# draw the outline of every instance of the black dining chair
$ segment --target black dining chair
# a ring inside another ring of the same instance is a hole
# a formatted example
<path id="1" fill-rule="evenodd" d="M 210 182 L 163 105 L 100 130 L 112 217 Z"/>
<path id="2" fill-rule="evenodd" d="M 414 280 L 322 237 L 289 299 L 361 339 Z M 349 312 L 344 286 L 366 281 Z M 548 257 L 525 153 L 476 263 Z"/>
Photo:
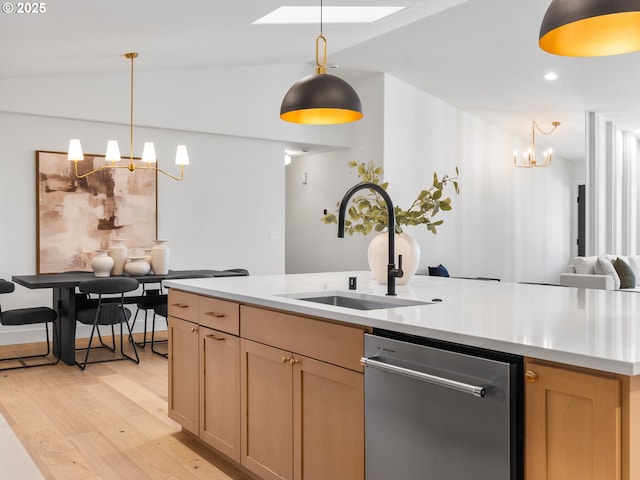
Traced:
<path id="1" fill-rule="evenodd" d="M 29 355 L 24 355 L 7 358 L 0 358 L 0 370 L 9 370 L 19 368 L 25 368 L 57 364 L 59 360 L 57 357 L 51 358 L 51 346 L 49 332 L 49 324 L 52 324 L 52 330 L 55 344 L 56 337 L 56 321 L 58 317 L 57 313 L 54 309 L 47 307 L 35 307 L 14 309 L 3 311 L 0 306 L 0 324 L 8 326 L 18 326 L 44 324 L 46 339 L 46 352 Z M 5 294 L 14 292 L 16 286 L 11 282 L 0 278 L 0 294 Z M 11 361 L 17 361 L 21 364 L 17 366 L 1 366 L 5 363 L 11 364 Z M 46 361 L 35 363 L 28 363 L 24 360 L 41 359 Z"/>
<path id="2" fill-rule="evenodd" d="M 163 292 L 161 282 L 157 284 L 152 284 L 153 288 L 149 288 L 146 283 L 142 285 L 143 291 L 136 304 L 137 309 L 132 321 L 131 328 L 133 329 L 136 323 L 139 312 L 144 312 L 144 317 L 143 338 L 141 342 L 137 342 L 136 345 L 143 348 L 147 345 L 148 318 L 149 312 L 153 313 L 155 308 L 159 305 L 166 304 L 167 302 L 167 295 Z M 129 339 L 133 342 L 133 337 Z"/>
<path id="3" fill-rule="evenodd" d="M 86 348 L 78 349 L 86 352 L 82 363 L 75 362 L 83 371 L 89 363 L 99 363 L 127 359 L 139 364 L 139 358 L 135 342 L 131 342 L 135 358 L 125 353 L 123 324 L 126 325 L 128 333 L 127 338 L 131 338 L 131 327 L 129 323 L 131 312 L 124 304 L 124 294 L 138 289 L 139 283 L 136 279 L 125 277 L 108 277 L 82 281 L 78 288 L 81 294 L 97 296 L 96 305 L 88 308 L 80 308 L 77 312 L 77 319 L 80 323 L 92 326 L 90 337 Z M 120 352 L 121 356 L 105 358 L 89 362 L 90 351 L 99 348 L 106 348 L 115 354 L 116 344 L 114 326 L 120 324 Z M 100 330 L 100 326 L 111 326 L 112 346 L 104 343 Z M 100 345 L 92 348 L 93 339 L 97 332 Z"/>

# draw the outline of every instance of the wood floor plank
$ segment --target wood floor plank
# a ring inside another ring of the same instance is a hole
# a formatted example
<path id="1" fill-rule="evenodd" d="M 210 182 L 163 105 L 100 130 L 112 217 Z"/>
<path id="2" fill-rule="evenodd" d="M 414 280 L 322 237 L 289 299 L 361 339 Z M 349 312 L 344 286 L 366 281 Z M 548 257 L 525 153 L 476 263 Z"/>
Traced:
<path id="1" fill-rule="evenodd" d="M 151 353 L 148 347 L 140 350 L 141 361 L 138 366 L 129 360 L 90 365 L 83 371 L 74 366 L 62 365 L 0 372 L 0 412 L 14 432 L 47 480 L 205 480 L 249 480 L 253 478 L 238 470 L 227 461 L 199 444 L 167 416 L 167 359 Z"/>
<path id="2" fill-rule="evenodd" d="M 70 442 L 74 444 L 78 451 L 86 458 L 91 467 L 95 471 L 99 471 L 102 479 L 107 480 L 120 480 L 124 478 L 140 480 L 147 480 L 153 478 L 148 476 L 143 470 L 126 455 L 122 455 L 117 444 L 114 443 L 100 432 L 96 431 L 79 435 L 70 438 Z M 126 471 L 126 477 L 122 474 Z"/>
<path id="3" fill-rule="evenodd" d="M 109 375 L 101 377 L 102 382 L 111 387 L 114 391 L 123 392 L 118 395 L 124 394 L 131 402 L 147 411 L 161 420 L 166 422 L 170 427 L 177 428 L 178 424 L 168 418 L 167 413 L 167 401 L 155 394 L 144 386 L 139 384 L 123 375 Z"/>

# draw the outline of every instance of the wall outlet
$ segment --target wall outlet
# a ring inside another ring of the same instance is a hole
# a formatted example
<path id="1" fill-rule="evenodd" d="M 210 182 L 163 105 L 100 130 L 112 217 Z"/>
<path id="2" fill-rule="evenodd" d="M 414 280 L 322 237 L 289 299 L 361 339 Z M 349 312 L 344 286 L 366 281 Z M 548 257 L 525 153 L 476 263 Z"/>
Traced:
<path id="1" fill-rule="evenodd" d="M 272 228 L 269 232 L 269 240 L 271 241 L 275 241 L 279 239 L 279 235 L 277 230 L 273 229 Z"/>

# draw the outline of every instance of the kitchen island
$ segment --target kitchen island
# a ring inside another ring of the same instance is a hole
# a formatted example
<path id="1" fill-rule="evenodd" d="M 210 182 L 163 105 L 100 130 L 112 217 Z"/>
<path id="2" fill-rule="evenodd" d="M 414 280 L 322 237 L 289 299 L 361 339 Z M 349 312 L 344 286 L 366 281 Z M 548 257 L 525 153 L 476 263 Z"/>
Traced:
<path id="1" fill-rule="evenodd" d="M 255 276 L 242 278 L 177 280 L 166 283 L 173 291 L 222 302 L 237 308 L 238 332 L 221 332 L 245 342 L 243 318 L 247 315 L 248 348 L 282 347 L 278 339 L 297 328 L 294 319 L 315 319 L 347 329 L 344 338 L 375 329 L 391 331 L 524 356 L 527 374 L 525 414 L 526 424 L 526 480 L 550 478 L 601 478 L 640 479 L 637 439 L 640 435 L 640 382 L 636 376 L 640 373 L 640 296 L 632 293 L 433 277 L 414 277 L 409 285 L 398 286 L 398 299 L 430 302 L 424 305 L 364 311 L 315 303 L 291 297 L 311 293 L 348 291 L 349 277 L 357 277 L 357 293 L 385 297 L 386 287 L 371 280 L 367 271 L 294 275 Z M 362 372 L 352 359 L 362 354 L 357 351 L 343 361 L 321 357 L 327 349 L 319 335 L 319 349 L 310 355 L 315 361 L 338 366 L 347 372 Z M 238 379 L 240 418 L 247 412 L 247 375 Z M 294 366 L 299 362 L 295 343 L 293 339 L 278 359 Z M 313 478 L 309 475 L 268 475 L 273 469 L 258 470 L 249 468 L 264 478 Z M 244 421 L 236 434 L 243 438 L 248 424 Z M 327 332 L 327 345 L 337 339 L 333 332 Z M 254 333 L 265 325 L 273 326 L 274 330 Z M 355 396 L 359 395 L 358 380 L 353 380 Z M 197 352 L 190 362 L 203 363 Z M 212 318 L 221 313 L 214 309 L 208 312 Z M 243 360 L 249 352 L 239 346 Z M 192 425 L 192 432 L 198 436 L 202 431 Z M 245 374 L 247 364 L 236 367 Z M 291 448 L 299 456 L 300 447 L 295 445 Z M 178 310 L 175 321 L 182 319 Z"/>

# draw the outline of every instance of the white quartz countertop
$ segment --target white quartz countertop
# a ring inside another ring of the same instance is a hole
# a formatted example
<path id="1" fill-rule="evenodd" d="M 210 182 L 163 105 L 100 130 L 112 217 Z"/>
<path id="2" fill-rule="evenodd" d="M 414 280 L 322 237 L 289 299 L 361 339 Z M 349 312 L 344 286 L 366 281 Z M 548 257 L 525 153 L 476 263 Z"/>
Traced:
<path id="1" fill-rule="evenodd" d="M 397 298 L 428 301 L 437 298 L 443 301 L 427 305 L 365 311 L 314 303 L 281 296 L 307 292 L 348 291 L 348 277 L 357 276 L 357 293 L 385 296 L 387 287 L 371 280 L 368 272 L 324 273 L 172 280 L 164 283 L 169 287 L 244 303 L 426 337 L 626 375 L 640 375 L 640 293 L 549 286 L 423 276 L 415 276 L 408 285 L 397 285 Z"/>

